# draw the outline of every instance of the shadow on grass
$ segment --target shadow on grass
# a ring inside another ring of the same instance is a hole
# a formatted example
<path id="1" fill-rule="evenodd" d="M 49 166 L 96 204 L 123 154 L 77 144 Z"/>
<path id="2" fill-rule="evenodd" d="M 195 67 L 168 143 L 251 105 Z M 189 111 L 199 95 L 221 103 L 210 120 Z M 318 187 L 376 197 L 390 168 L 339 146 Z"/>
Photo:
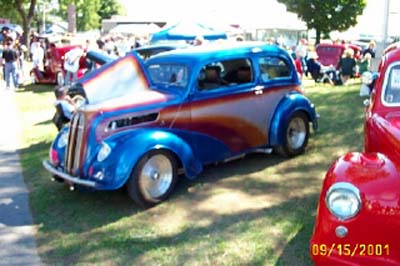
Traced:
<path id="1" fill-rule="evenodd" d="M 45 171 L 41 165 L 41 163 L 35 162 L 36 175 L 40 178 L 33 182 L 37 182 L 36 188 L 34 206 L 40 206 L 40 213 L 36 216 L 38 223 L 43 224 L 42 229 L 45 233 L 54 230 L 61 231 L 65 233 L 83 233 L 106 225 L 141 212 L 146 210 L 137 207 L 134 203 L 128 196 L 124 188 L 114 191 L 90 191 L 86 190 L 80 191 L 70 192 L 66 186 L 59 182 L 50 183 L 50 174 Z M 257 172 L 280 163 L 285 160 L 275 156 L 260 154 L 253 154 L 241 160 L 215 166 L 206 167 L 201 177 L 192 181 L 182 178 L 174 192 L 171 198 L 171 202 L 176 198 L 189 198 L 194 195 L 187 193 L 190 187 L 198 187 L 201 192 L 203 185 L 212 186 L 213 182 L 218 182 L 233 175 L 246 175 Z M 26 160 L 37 158 L 46 158 L 47 149 L 50 147 L 50 143 L 38 143 L 21 152 L 31 152 L 30 156 L 25 156 Z M 255 193 L 264 194 L 277 187 L 276 183 L 263 183 L 259 181 L 251 181 L 247 186 L 253 196 Z M 240 181 L 231 181 L 225 186 L 237 189 L 241 187 Z M 63 220 L 55 219 L 48 219 L 49 216 L 59 217 Z"/>
<path id="2" fill-rule="evenodd" d="M 312 234 L 313 229 L 315 220 L 315 212 L 309 212 L 308 215 L 303 215 L 303 224 L 300 229 L 297 233 L 286 245 L 283 251 L 275 265 L 278 266 L 310 266 L 314 265 L 310 257 L 309 248 L 309 244 L 310 238 Z M 313 210 L 316 210 L 317 206 L 318 198 L 319 194 L 315 194 L 311 196 L 310 202 L 314 202 L 314 206 Z"/>
<path id="3" fill-rule="evenodd" d="M 196 265 L 192 263 L 204 259 L 206 255 L 212 265 L 270 265 L 270 258 L 275 256 L 276 251 L 284 249 L 284 243 L 272 242 L 270 248 L 258 250 L 256 255 L 245 261 L 236 260 L 236 261 L 223 262 L 224 258 L 220 252 L 219 245 L 224 242 L 235 241 L 245 230 L 249 230 L 253 223 L 257 223 L 261 227 L 257 229 L 259 235 L 267 240 L 270 236 L 263 233 L 263 228 L 282 222 L 297 224 L 306 220 L 311 221 L 312 217 L 307 207 L 313 204 L 316 200 L 316 193 L 302 197 L 290 198 L 278 205 L 256 210 L 246 210 L 239 213 L 222 215 L 218 215 L 218 218 L 208 225 L 189 226 L 176 233 L 159 235 L 149 230 L 144 234 L 138 233 L 138 229 L 130 226 L 115 228 L 104 231 L 99 230 L 91 234 L 90 243 L 85 240 L 70 242 L 56 250 L 51 249 L 47 251 L 46 257 L 51 259 L 47 263 L 59 262 L 62 255 L 64 265 L 74 265 L 80 263 L 90 263 L 106 265 Z M 280 259 L 279 265 L 310 265 L 309 257 L 304 257 L 299 259 L 296 264 L 282 264 L 286 253 L 286 248 Z M 173 249 L 173 247 L 184 247 L 170 259 L 163 251 Z M 198 215 L 206 217 L 217 215 L 208 211 L 199 211 Z M 301 253 L 305 253 L 303 249 L 308 248 L 303 246 Z M 98 256 L 92 257 L 94 251 Z M 307 233 L 300 230 L 299 234 Z M 143 257 L 147 253 L 148 257 Z M 217 259 L 221 259 L 220 264 Z M 101 238 L 102 243 L 98 242 Z"/>
<path id="4" fill-rule="evenodd" d="M 55 85 L 53 84 L 27 84 L 29 85 L 24 85 L 20 87 L 19 88 L 18 93 L 30 92 L 39 93 L 51 92 L 54 91 Z"/>
<path id="5" fill-rule="evenodd" d="M 53 124 L 52 120 L 50 119 L 48 120 L 42 121 L 38 123 L 35 124 L 35 126 L 48 125 Z M 55 108 L 54 111 L 55 113 Z"/>

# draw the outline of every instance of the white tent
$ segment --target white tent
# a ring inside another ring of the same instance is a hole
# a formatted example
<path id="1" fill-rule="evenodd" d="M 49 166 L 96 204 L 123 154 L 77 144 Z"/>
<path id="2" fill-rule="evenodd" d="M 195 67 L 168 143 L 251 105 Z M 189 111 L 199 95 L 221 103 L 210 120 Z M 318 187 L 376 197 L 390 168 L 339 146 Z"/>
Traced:
<path id="1" fill-rule="evenodd" d="M 151 23 L 149 24 L 120 24 L 110 30 L 110 33 L 133 34 L 142 36 L 151 34 L 160 30 L 160 27 L 155 24 Z"/>

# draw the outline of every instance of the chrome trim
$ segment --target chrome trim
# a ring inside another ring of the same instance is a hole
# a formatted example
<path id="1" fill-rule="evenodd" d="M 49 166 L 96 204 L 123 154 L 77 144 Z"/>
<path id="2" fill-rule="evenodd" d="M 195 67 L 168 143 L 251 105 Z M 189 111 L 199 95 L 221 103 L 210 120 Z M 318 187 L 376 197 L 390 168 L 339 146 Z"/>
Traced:
<path id="1" fill-rule="evenodd" d="M 84 117 L 82 113 L 77 112 L 72 118 L 70 125 L 68 143 L 66 151 L 65 161 L 64 166 L 65 164 L 65 172 L 72 175 L 77 175 L 79 172 L 80 164 L 82 156 L 82 142 L 84 131 Z"/>
<path id="2" fill-rule="evenodd" d="M 94 187 L 96 186 L 96 182 L 92 181 L 83 180 L 78 177 L 75 177 L 68 174 L 59 170 L 52 165 L 49 161 L 45 160 L 41 162 L 42 163 L 46 170 L 55 175 L 56 175 L 61 178 L 71 182 L 75 184 L 77 184 L 90 187 Z"/>
<path id="3" fill-rule="evenodd" d="M 77 132 L 77 138 L 75 142 L 75 151 L 74 149 L 75 154 L 74 155 L 73 170 L 72 174 L 75 174 L 78 169 L 79 169 L 80 165 L 81 158 L 82 152 L 82 143 L 84 128 L 84 119 L 83 115 L 79 115 L 79 118 Z"/>

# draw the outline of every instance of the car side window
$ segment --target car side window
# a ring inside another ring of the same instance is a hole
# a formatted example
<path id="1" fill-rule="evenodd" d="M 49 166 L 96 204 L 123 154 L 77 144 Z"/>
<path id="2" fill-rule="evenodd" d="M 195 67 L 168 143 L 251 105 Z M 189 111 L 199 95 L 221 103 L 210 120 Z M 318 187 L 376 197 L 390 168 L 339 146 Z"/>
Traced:
<path id="1" fill-rule="evenodd" d="M 223 87 L 229 87 L 235 85 L 249 83 L 253 81 L 254 75 L 253 68 L 249 59 L 231 59 L 233 60 L 228 60 L 213 62 L 202 67 L 197 79 L 198 81 L 198 87 L 199 91 L 212 90 L 217 89 Z"/>
<path id="2" fill-rule="evenodd" d="M 262 81 L 265 82 L 276 79 L 283 78 L 287 78 L 291 77 L 291 69 L 287 62 L 283 59 L 275 56 L 266 56 L 259 58 L 258 62 L 260 67 Z"/>
<path id="3" fill-rule="evenodd" d="M 396 64 L 398 65 L 391 66 L 390 71 L 387 71 L 386 84 L 383 98 L 386 103 L 390 105 L 398 105 L 400 102 L 400 64 Z"/>

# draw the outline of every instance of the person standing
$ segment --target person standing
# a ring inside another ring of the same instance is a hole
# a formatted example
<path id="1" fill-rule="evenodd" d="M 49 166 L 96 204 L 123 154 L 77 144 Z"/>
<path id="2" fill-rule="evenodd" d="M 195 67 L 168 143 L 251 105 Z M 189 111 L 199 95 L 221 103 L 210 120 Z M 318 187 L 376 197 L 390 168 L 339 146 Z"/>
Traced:
<path id="1" fill-rule="evenodd" d="M 375 58 L 376 52 L 376 45 L 375 41 L 371 40 L 368 47 L 363 51 L 363 56 L 364 56 L 368 53 L 370 54 L 372 58 Z"/>
<path id="2" fill-rule="evenodd" d="M 5 78 L 6 84 L 6 89 L 10 89 L 10 77 L 11 77 L 13 81 L 14 87 L 16 90 L 18 87 L 18 61 L 19 57 L 17 51 L 13 48 L 13 44 L 12 40 L 7 40 L 3 51 L 2 58 L 2 63 L 4 67 Z"/>
<path id="3" fill-rule="evenodd" d="M 66 70 L 66 74 L 65 78 L 64 85 L 69 85 L 77 81 L 78 77 L 78 72 L 80 65 L 80 60 L 81 56 L 83 56 L 84 52 L 83 50 L 79 48 L 75 48 L 65 53 L 64 58 L 64 69 Z"/>

